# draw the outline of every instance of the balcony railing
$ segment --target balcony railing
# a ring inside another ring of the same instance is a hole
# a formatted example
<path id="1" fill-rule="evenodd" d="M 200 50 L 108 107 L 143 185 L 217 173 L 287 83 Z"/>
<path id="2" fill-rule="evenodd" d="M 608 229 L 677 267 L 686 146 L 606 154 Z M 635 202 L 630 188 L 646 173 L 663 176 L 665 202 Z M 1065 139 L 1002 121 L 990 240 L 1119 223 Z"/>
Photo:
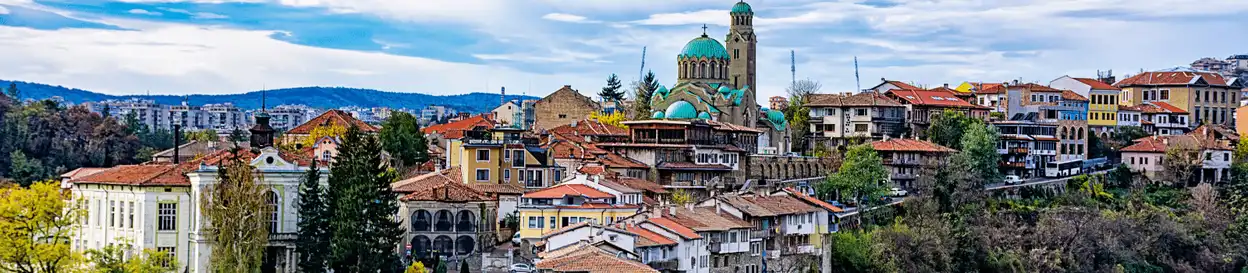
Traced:
<path id="1" fill-rule="evenodd" d="M 1015 148 L 1010 148 L 1006 151 L 1011 154 L 1026 154 L 1030 153 L 1030 149 L 1026 147 L 1013 147 Z"/>
<path id="2" fill-rule="evenodd" d="M 1025 168 L 1026 166 L 1025 162 L 1003 162 L 1002 161 L 1001 166 L 1005 167 L 1020 168 Z"/>
<path id="3" fill-rule="evenodd" d="M 673 270 L 679 267 L 678 261 L 675 259 L 668 259 L 664 260 L 651 261 L 645 264 L 657 270 L 661 270 L 666 269 Z"/>
<path id="4" fill-rule="evenodd" d="M 717 242 L 711 242 L 708 246 L 708 248 L 709 252 L 713 254 L 717 254 L 721 252 L 722 248 L 722 244 L 721 244 Z"/>
<path id="5" fill-rule="evenodd" d="M 296 240 L 298 236 L 297 235 L 296 233 L 270 233 L 268 237 L 270 241 L 292 241 Z"/>

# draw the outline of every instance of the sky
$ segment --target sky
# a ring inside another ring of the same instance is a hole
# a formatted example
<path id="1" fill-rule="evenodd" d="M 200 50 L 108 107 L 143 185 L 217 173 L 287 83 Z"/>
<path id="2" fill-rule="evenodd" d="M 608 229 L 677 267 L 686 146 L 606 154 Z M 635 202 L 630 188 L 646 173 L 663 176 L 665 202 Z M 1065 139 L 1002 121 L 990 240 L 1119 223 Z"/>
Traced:
<path id="1" fill-rule="evenodd" d="M 0 0 L 0 79 L 28 81 L 85 89 L 110 94 L 220 94 L 299 86 L 338 86 L 434 94 L 494 92 L 505 86 L 511 94 L 547 95 L 566 84 L 593 98 L 613 72 L 625 83 L 637 80 L 642 68 L 642 48 L 646 47 L 645 64 L 668 87 L 676 81 L 675 57 L 686 42 L 701 35 L 704 23 L 710 36 L 722 41 L 727 33 L 731 0 L 115 0 Z M 862 88 L 872 87 L 883 78 L 932 87 L 969 81 L 1000 82 L 1014 80 L 1045 83 L 1060 76 L 1095 77 L 1098 70 L 1112 70 L 1120 77 L 1139 72 L 1187 65 L 1199 58 L 1248 53 L 1248 1 L 1238 0 L 752 0 L 759 48 L 757 96 L 762 104 L 770 96 L 783 95 L 793 76 L 790 71 L 790 50 L 795 53 L 796 78 L 819 81 L 824 93 L 855 91 L 855 56 Z"/>

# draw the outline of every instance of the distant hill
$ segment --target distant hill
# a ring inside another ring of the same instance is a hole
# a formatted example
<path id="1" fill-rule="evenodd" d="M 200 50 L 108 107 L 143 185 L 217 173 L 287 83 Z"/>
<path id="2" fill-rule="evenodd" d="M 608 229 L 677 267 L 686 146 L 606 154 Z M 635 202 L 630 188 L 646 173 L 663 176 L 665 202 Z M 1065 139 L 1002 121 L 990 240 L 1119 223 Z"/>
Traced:
<path id="1" fill-rule="evenodd" d="M 438 96 L 418 93 L 406 93 L 342 87 L 296 87 L 291 88 L 268 90 L 266 98 L 269 107 L 284 104 L 301 104 L 318 108 L 336 108 L 349 106 L 370 107 L 381 107 L 418 109 L 431 105 L 447 106 L 457 110 L 477 113 L 489 111 L 499 105 L 499 94 L 473 93 L 457 95 Z M 23 99 L 44 99 L 58 96 L 71 103 L 93 102 L 111 99 L 124 100 L 131 98 L 151 99 L 160 104 L 179 105 L 185 97 L 180 95 L 109 95 L 73 88 L 17 81 L 13 81 L 17 86 Z M 239 94 L 213 95 L 189 95 L 189 104 L 196 105 L 229 102 L 244 109 L 255 109 L 261 107 L 261 91 L 253 91 Z M 508 95 L 507 100 L 541 99 L 533 96 Z M 0 80 L 0 89 L 7 88 L 11 81 Z"/>

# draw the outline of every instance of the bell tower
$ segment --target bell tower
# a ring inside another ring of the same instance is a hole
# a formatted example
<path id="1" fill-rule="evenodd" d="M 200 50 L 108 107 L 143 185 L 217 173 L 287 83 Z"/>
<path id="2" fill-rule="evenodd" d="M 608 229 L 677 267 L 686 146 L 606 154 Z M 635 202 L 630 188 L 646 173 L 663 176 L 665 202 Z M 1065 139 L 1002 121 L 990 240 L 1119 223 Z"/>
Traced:
<path id="1" fill-rule="evenodd" d="M 745 89 L 742 105 L 745 110 L 746 119 L 744 120 L 746 126 L 753 127 L 754 122 L 759 116 L 756 97 L 757 86 L 756 81 L 756 68 L 757 40 L 752 26 L 753 14 L 751 6 L 742 0 L 735 4 L 730 12 L 732 22 L 725 41 L 730 58 L 728 83 L 735 89 Z"/>

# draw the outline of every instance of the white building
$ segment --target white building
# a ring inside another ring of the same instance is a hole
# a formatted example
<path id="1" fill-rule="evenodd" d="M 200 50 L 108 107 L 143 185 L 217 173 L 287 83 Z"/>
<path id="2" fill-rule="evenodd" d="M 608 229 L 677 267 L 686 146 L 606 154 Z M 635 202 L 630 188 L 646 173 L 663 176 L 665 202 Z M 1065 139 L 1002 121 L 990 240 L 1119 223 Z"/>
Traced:
<path id="1" fill-rule="evenodd" d="M 206 129 L 213 129 L 218 132 L 228 133 L 236 129 L 246 129 L 246 120 L 244 117 L 244 113 L 240 108 L 235 106 L 230 102 L 217 104 L 207 104 L 200 107 L 207 115 Z"/>
<path id="2" fill-rule="evenodd" d="M 1198 128 L 1191 133 L 1182 135 L 1155 136 L 1138 140 L 1132 145 L 1121 149 L 1123 163 L 1128 165 L 1133 171 L 1142 172 L 1151 179 L 1162 179 L 1165 172 L 1169 171 L 1163 163 L 1168 150 L 1186 146 L 1194 151 L 1200 162 L 1200 170 L 1193 174 L 1195 181 L 1214 183 L 1229 179 L 1233 150 L 1228 140 L 1218 139 L 1208 126 L 1203 126 Z"/>

